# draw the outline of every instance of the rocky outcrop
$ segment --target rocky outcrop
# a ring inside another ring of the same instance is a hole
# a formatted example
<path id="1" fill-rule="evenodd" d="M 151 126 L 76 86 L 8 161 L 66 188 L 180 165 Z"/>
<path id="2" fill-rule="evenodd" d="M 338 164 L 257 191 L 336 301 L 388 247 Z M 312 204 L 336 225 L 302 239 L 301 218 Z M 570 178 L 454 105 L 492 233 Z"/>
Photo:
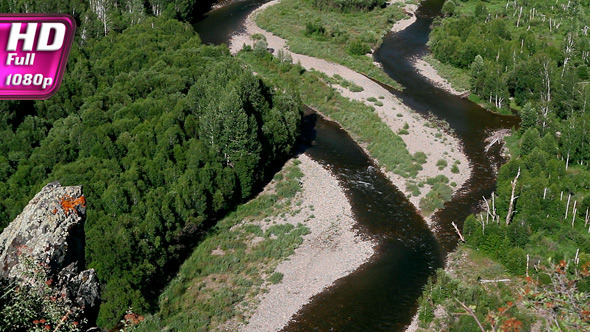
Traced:
<path id="1" fill-rule="evenodd" d="M 80 186 L 63 187 L 56 181 L 45 186 L 28 204 L 20 215 L 6 227 L 0 235 L 0 279 L 9 280 L 25 280 L 27 267 L 23 265 L 23 253 L 33 261 L 45 267 L 48 275 L 52 280 L 52 286 L 58 288 L 61 293 L 65 293 L 74 304 L 83 309 L 90 322 L 94 320 L 98 311 L 99 301 L 99 283 L 94 269 L 83 270 L 85 265 L 84 254 L 84 224 L 86 216 L 86 208 L 85 199 Z"/>

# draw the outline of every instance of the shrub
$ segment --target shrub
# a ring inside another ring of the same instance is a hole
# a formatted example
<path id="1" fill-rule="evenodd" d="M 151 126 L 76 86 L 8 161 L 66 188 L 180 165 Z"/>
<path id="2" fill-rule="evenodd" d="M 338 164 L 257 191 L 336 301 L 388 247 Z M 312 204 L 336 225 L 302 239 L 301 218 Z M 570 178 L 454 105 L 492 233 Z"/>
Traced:
<path id="1" fill-rule="evenodd" d="M 446 16 L 452 16 L 455 12 L 456 7 L 455 3 L 451 0 L 447 0 L 444 4 L 441 10 L 441 13 Z"/>
<path id="2" fill-rule="evenodd" d="M 364 91 L 364 88 L 361 86 L 355 84 L 351 84 L 348 88 L 351 92 L 360 92 Z"/>
<path id="3" fill-rule="evenodd" d="M 314 21 L 316 22 L 307 22 L 304 34 L 307 37 L 324 37 L 326 33 L 326 30 L 323 24 L 318 20 Z"/>
<path id="4" fill-rule="evenodd" d="M 370 52 L 371 50 L 368 44 L 358 39 L 355 39 L 349 43 L 347 50 L 348 54 L 355 56 L 365 55 L 365 54 Z"/>
<path id="5" fill-rule="evenodd" d="M 268 277 L 267 281 L 273 284 L 276 284 L 282 281 L 282 280 L 284 276 L 283 274 L 279 272 L 275 272 L 275 273 Z"/>
<path id="6" fill-rule="evenodd" d="M 422 151 L 418 151 L 413 155 L 413 159 L 416 163 L 421 164 L 425 164 L 427 160 L 427 155 L 423 152 Z"/>
<path id="7" fill-rule="evenodd" d="M 432 189 L 426 196 L 421 199 L 419 204 L 420 208 L 424 213 L 429 214 L 438 209 L 444 207 L 444 203 L 450 200 L 452 196 L 453 190 L 445 183 L 441 182 L 434 184 Z"/>

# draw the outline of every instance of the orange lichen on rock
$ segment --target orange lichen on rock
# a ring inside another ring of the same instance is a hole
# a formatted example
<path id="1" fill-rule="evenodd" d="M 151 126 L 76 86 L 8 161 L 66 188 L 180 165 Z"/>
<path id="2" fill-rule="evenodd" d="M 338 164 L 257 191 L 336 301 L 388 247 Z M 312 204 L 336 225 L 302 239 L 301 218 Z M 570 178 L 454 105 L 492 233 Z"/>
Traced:
<path id="1" fill-rule="evenodd" d="M 80 206 L 82 207 L 86 207 L 85 203 L 85 197 L 81 196 L 77 198 L 72 198 L 71 196 L 67 195 L 66 195 L 59 202 L 66 215 L 69 215 L 71 211 L 77 212 L 76 208 Z"/>

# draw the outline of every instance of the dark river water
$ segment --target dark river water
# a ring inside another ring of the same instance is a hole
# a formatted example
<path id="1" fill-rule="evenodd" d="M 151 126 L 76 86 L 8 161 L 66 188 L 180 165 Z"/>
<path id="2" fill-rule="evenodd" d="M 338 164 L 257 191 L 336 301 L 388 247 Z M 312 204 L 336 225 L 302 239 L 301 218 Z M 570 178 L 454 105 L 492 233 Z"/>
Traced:
<path id="1" fill-rule="evenodd" d="M 519 119 L 490 113 L 470 101 L 449 94 L 433 85 L 417 73 L 411 65 L 412 59 L 428 52 L 426 45 L 433 17 L 440 12 L 442 0 L 426 0 L 421 3 L 416 22 L 404 31 L 386 36 L 382 45 L 375 53 L 375 58 L 390 76 L 406 88 L 403 92 L 390 90 L 408 105 L 425 116 L 431 114 L 446 121 L 460 140 L 473 168 L 472 176 L 455 197 L 433 217 L 439 228 L 435 237 L 413 206 L 387 178 L 339 125 L 308 112 L 304 120 L 305 153 L 331 170 L 345 190 L 350 201 L 361 232 L 378 241 L 377 254 L 367 263 L 350 275 L 340 279 L 330 288 L 318 295 L 296 315 L 284 331 L 401 331 L 409 324 L 417 308 L 417 300 L 428 278 L 437 268 L 442 267 L 446 253 L 456 247 L 457 237 L 451 226 L 452 220 L 460 225 L 469 214 L 473 213 L 482 195 L 489 195 L 494 188 L 495 170 L 503 162 L 497 147 L 485 153 L 485 138 L 494 130 L 516 126 Z M 204 43 L 226 44 L 230 34 L 242 30 L 242 22 L 249 13 L 267 1 L 261 0 L 244 0 L 210 12 L 204 19 L 194 25 Z"/>

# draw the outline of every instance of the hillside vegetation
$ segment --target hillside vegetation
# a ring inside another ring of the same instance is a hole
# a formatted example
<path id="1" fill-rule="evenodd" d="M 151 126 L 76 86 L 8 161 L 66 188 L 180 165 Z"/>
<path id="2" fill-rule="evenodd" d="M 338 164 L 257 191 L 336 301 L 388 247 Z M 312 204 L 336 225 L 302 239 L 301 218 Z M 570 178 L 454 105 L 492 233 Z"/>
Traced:
<path id="1" fill-rule="evenodd" d="M 429 44 L 436 59 L 468 71 L 472 77 L 471 91 L 497 109 L 509 107 L 511 98 L 521 107 L 530 102 L 541 122 L 548 126 L 553 118 L 562 118 L 576 110 L 583 110 L 590 92 L 586 83 L 590 77 L 587 63 L 590 50 L 587 34 L 590 24 L 587 1 L 536 1 L 532 2 L 506 1 L 460 1 L 448 0 L 443 7 L 447 8 L 445 20 L 435 20 L 435 26 L 431 34 Z"/>
<path id="2" fill-rule="evenodd" d="M 430 41 L 433 53 L 438 60 L 470 71 L 472 91 L 497 108 L 506 107 L 512 98 L 522 118 L 521 128 L 506 141 L 512 159 L 499 170 L 496 192 L 484 202 L 484 212 L 467 217 L 463 229 L 466 241 L 460 250 L 461 259 L 450 261 L 447 272 L 439 271 L 436 280 L 426 287 L 419 312 L 421 326 L 428 329 L 525 331 L 535 327 L 543 330 L 590 331 L 589 301 L 590 225 L 588 212 L 590 208 L 590 113 L 587 109 L 589 45 L 586 35 L 588 28 L 588 3 L 567 1 L 506 2 L 502 1 L 469 1 L 444 5 L 446 16 L 432 32 Z M 486 270 L 481 257 L 501 264 L 494 271 Z M 468 273 L 454 273 L 465 265 L 476 266 Z"/>

